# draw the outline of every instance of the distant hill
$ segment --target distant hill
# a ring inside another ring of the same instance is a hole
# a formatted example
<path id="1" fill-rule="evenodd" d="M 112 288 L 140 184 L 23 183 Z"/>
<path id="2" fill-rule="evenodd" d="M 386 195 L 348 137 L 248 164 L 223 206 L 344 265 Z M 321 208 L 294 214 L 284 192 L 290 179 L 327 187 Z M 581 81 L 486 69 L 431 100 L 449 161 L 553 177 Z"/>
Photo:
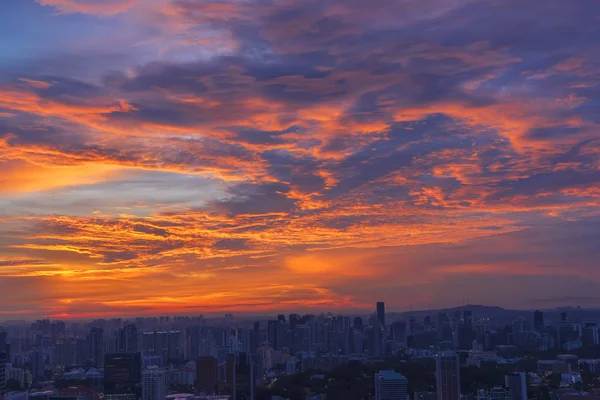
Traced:
<path id="1" fill-rule="evenodd" d="M 439 313 L 445 313 L 451 315 L 456 312 L 471 311 L 475 318 L 486 317 L 493 321 L 502 323 L 514 321 L 516 318 L 521 317 L 532 320 L 534 310 L 517 310 L 507 309 L 496 306 L 474 305 L 466 305 L 451 308 L 411 311 L 400 313 L 390 313 L 389 321 L 407 319 L 411 317 L 416 318 L 420 323 L 426 315 L 436 316 Z M 553 324 L 560 322 L 560 315 L 563 311 L 567 313 L 569 322 L 579 323 L 586 319 L 596 319 L 600 321 L 600 310 L 596 309 L 587 309 L 575 307 L 568 307 L 570 308 L 543 309 L 546 324 L 547 323 Z"/>

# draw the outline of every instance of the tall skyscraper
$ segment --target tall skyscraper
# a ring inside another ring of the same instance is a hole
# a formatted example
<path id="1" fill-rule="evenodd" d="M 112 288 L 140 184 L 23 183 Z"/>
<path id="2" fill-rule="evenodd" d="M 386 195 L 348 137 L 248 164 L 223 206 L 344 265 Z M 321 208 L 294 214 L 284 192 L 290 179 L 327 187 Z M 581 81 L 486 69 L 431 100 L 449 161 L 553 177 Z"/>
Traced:
<path id="1" fill-rule="evenodd" d="M 452 337 L 452 330 L 449 319 L 446 313 L 439 313 L 437 316 L 436 326 L 438 334 L 438 339 L 442 340 L 447 339 Z"/>
<path id="2" fill-rule="evenodd" d="M 162 370 L 155 366 L 152 366 L 142 371 L 142 400 L 165 400 L 167 389 L 167 375 L 166 371 Z"/>
<path id="3" fill-rule="evenodd" d="M 45 356 L 43 352 L 37 349 L 35 349 L 31 354 L 31 367 L 32 377 L 35 382 L 44 378 L 44 372 Z"/>
<path id="4" fill-rule="evenodd" d="M 382 354 L 382 331 L 380 325 L 375 325 L 370 328 L 368 337 L 369 341 L 368 346 L 369 344 L 369 355 L 372 357 L 380 357 Z"/>
<path id="5" fill-rule="evenodd" d="M 377 314 L 377 318 L 381 327 L 385 328 L 386 326 L 385 313 L 385 306 L 384 302 L 377 302 L 376 304 Z"/>
<path id="6" fill-rule="evenodd" d="M 135 325 L 129 324 L 117 331 L 117 348 L 118 352 L 136 352 L 140 350 L 138 346 L 138 333 Z"/>
<path id="7" fill-rule="evenodd" d="M 460 385 L 460 367 L 458 354 L 450 351 L 446 351 L 437 356 L 436 361 L 436 372 L 437 394 L 437 400 L 460 400 L 461 396 Z"/>
<path id="8" fill-rule="evenodd" d="M 269 320 L 267 323 L 267 331 L 268 341 L 272 348 L 273 347 L 276 351 L 279 347 L 278 339 L 279 327 L 278 329 L 279 325 L 280 322 L 276 320 Z"/>
<path id="9" fill-rule="evenodd" d="M 537 309 L 534 313 L 534 330 L 539 333 L 543 331 L 544 325 L 544 316 L 542 311 L 538 310 Z"/>
<path id="10" fill-rule="evenodd" d="M 217 358 L 208 356 L 198 357 L 196 364 L 196 388 L 198 392 L 204 392 L 207 394 L 211 394 L 215 393 L 218 382 L 218 362 Z"/>
<path id="11" fill-rule="evenodd" d="M 55 342 L 55 355 L 54 359 L 55 363 L 63 366 L 67 366 L 76 364 L 76 340 L 71 338 L 58 338 Z"/>
<path id="12" fill-rule="evenodd" d="M 392 370 L 385 370 L 375 374 L 375 400 L 408 400 L 407 379 L 402 375 Z"/>
<path id="13" fill-rule="evenodd" d="M 88 354 L 91 360 L 95 366 L 101 366 L 104 362 L 104 344 L 103 329 L 94 327 L 90 331 L 86 338 L 88 350 Z"/>
<path id="14" fill-rule="evenodd" d="M 353 326 L 356 331 L 363 332 L 364 330 L 363 319 L 360 317 L 355 317 L 353 321 Z"/>
<path id="15" fill-rule="evenodd" d="M 236 377 L 237 379 L 236 372 L 236 357 L 233 353 L 226 356 L 226 386 L 229 393 L 232 397 L 232 399 L 236 399 L 236 392 L 237 386 Z"/>
<path id="16" fill-rule="evenodd" d="M 140 400 L 142 396 L 141 377 L 141 353 L 108 353 L 105 355 L 104 368 L 104 398 L 107 400 Z"/>
<path id="17" fill-rule="evenodd" d="M 512 400 L 527 400 L 527 378 L 525 372 L 516 372 L 505 376 L 505 383 L 507 388 L 511 390 L 512 394 Z"/>
<path id="18" fill-rule="evenodd" d="M 253 324 L 253 329 L 252 334 L 253 340 L 253 344 L 250 348 L 250 352 L 255 352 L 256 348 L 260 346 L 261 342 L 260 321 L 255 321 Z"/>
<path id="19" fill-rule="evenodd" d="M 255 400 L 256 378 L 255 373 L 256 375 L 256 355 L 254 354 L 250 354 L 249 357 L 249 365 L 250 369 L 249 376 L 249 384 L 250 396 L 250 400 Z"/>

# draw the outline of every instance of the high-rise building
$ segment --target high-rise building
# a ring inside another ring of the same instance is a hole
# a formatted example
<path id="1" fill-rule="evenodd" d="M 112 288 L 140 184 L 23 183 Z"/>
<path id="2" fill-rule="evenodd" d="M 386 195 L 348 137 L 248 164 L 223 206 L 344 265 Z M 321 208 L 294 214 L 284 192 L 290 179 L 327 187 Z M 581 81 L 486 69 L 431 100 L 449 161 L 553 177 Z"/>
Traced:
<path id="1" fill-rule="evenodd" d="M 436 359 L 436 372 L 437 394 L 438 400 L 460 400 L 461 396 L 460 385 L 460 367 L 458 354 L 450 351 L 446 351 L 438 355 Z"/>
<path id="2" fill-rule="evenodd" d="M 290 324 L 285 322 L 279 322 L 277 326 L 277 346 L 276 350 L 281 350 L 284 348 L 290 349 L 293 345 L 292 340 L 292 332 Z"/>
<path id="3" fill-rule="evenodd" d="M 363 320 L 361 317 L 355 317 L 353 321 L 353 326 L 356 331 L 362 332 L 364 331 Z"/>
<path id="4" fill-rule="evenodd" d="M 256 321 L 253 323 L 253 327 L 252 338 L 253 336 L 252 346 L 250 346 L 250 352 L 255 352 L 256 348 L 260 346 L 261 342 L 260 321 Z"/>
<path id="5" fill-rule="evenodd" d="M 518 317 L 513 323 L 513 332 L 517 339 L 518 339 L 521 334 L 527 333 L 532 331 L 531 321 L 522 317 Z"/>
<path id="6" fill-rule="evenodd" d="M 249 376 L 249 382 L 250 400 L 255 400 L 256 378 L 256 355 L 254 354 L 250 354 L 249 357 L 249 369 L 250 367 Z"/>
<path id="7" fill-rule="evenodd" d="M 204 392 L 207 394 L 211 394 L 215 392 L 218 384 L 218 362 L 217 358 L 208 356 L 198 357 L 196 364 L 196 388 L 198 392 Z"/>
<path id="8" fill-rule="evenodd" d="M 104 368 L 104 398 L 107 400 L 140 400 L 142 396 L 141 379 L 141 367 L 142 365 L 140 353 L 108 353 L 105 355 Z"/>
<path id="9" fill-rule="evenodd" d="M 275 320 L 269 320 L 267 323 L 267 338 L 270 345 L 276 350 L 279 348 L 278 337 L 278 331 L 279 321 Z"/>
<path id="10" fill-rule="evenodd" d="M 376 305 L 377 313 L 377 317 L 380 326 L 385 328 L 386 324 L 385 313 L 385 306 L 384 302 L 377 302 Z"/>
<path id="11" fill-rule="evenodd" d="M 7 368 L 6 375 L 7 380 L 14 380 L 18 382 L 20 387 L 23 388 L 25 387 L 25 370 L 20 368 Z"/>
<path id="12" fill-rule="evenodd" d="M 75 344 L 76 344 L 75 339 L 69 338 L 58 338 L 55 342 L 55 355 L 54 359 L 55 363 L 64 366 L 74 365 L 76 363 Z"/>
<path id="13" fill-rule="evenodd" d="M 142 400 L 165 400 L 167 389 L 167 375 L 166 371 L 162 370 L 155 366 L 153 366 L 142 371 Z"/>
<path id="14" fill-rule="evenodd" d="M 87 336 L 86 341 L 87 339 L 88 354 L 91 360 L 95 366 L 101 366 L 105 360 L 104 355 L 104 344 L 103 329 L 101 328 L 94 327 Z"/>
<path id="15" fill-rule="evenodd" d="M 34 381 L 37 381 L 44 378 L 44 372 L 45 356 L 43 352 L 37 349 L 35 349 L 31 354 L 31 367 L 32 377 Z"/>
<path id="16" fill-rule="evenodd" d="M 527 400 L 527 378 L 525 372 L 516 372 L 505 376 L 505 383 L 507 388 L 511 390 L 512 396 L 512 400 Z"/>
<path id="17" fill-rule="evenodd" d="M 377 325 L 370 327 L 368 339 L 369 339 L 368 347 L 369 345 L 369 355 L 372 357 L 380 357 L 382 354 L 382 335 L 381 328 Z"/>
<path id="18" fill-rule="evenodd" d="M 534 313 L 534 330 L 539 333 L 541 333 L 544 327 L 544 316 L 542 311 L 538 310 L 537 309 Z"/>
<path id="19" fill-rule="evenodd" d="M 175 330 L 166 330 L 162 331 L 157 331 L 153 332 L 153 342 L 150 344 L 154 354 L 161 355 L 162 363 L 166 364 L 173 360 L 180 360 L 184 354 L 183 337 L 181 331 Z"/>
<path id="20" fill-rule="evenodd" d="M 600 344 L 600 340 L 599 329 L 598 327 L 588 327 L 583 330 L 582 338 L 582 342 L 584 346 L 592 346 Z"/>
<path id="21" fill-rule="evenodd" d="M 233 353 L 226 356 L 226 361 L 225 365 L 226 369 L 225 373 L 226 381 L 226 386 L 228 393 L 232 396 L 232 400 L 236 398 L 236 392 L 237 386 L 236 377 L 237 379 L 236 372 L 236 357 Z"/>
<path id="22" fill-rule="evenodd" d="M 408 400 L 407 379 L 402 375 L 392 370 L 385 370 L 375 374 L 375 400 Z"/>
<path id="23" fill-rule="evenodd" d="M 88 358 L 88 352 L 87 343 L 85 338 L 76 338 L 74 343 L 75 347 L 75 364 L 82 366 L 87 364 Z"/>
<path id="24" fill-rule="evenodd" d="M 0 352 L 4 352 L 7 361 L 11 360 L 11 347 L 8 340 L 8 333 L 7 331 L 0 328 Z"/>
<path id="25" fill-rule="evenodd" d="M 462 312 L 462 322 L 467 325 L 473 326 L 474 325 L 474 321 L 473 312 L 470 310 L 466 310 Z"/>
<path id="26" fill-rule="evenodd" d="M 391 324 L 391 331 L 392 337 L 395 343 L 404 345 L 406 343 L 407 333 L 407 325 L 405 321 L 396 321 Z"/>
<path id="27" fill-rule="evenodd" d="M 135 325 L 129 324 L 117 331 L 117 348 L 118 352 L 136 352 L 140 350 L 138 346 L 138 333 Z"/>
<path id="28" fill-rule="evenodd" d="M 7 378 L 6 373 L 6 364 L 7 360 L 6 353 L 2 351 L 0 351 L 0 394 L 3 394 L 6 390 L 6 382 Z"/>

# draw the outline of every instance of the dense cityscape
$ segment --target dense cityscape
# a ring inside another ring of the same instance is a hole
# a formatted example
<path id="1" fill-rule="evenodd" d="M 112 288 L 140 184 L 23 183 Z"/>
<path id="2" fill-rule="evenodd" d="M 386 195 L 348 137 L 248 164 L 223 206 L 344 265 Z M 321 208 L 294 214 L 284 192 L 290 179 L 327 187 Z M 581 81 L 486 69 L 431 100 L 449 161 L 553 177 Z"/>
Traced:
<path id="1" fill-rule="evenodd" d="M 83 321 L 38 320 L 34 322 L 6 321 L 0 331 L 0 387 L 4 400 L 197 400 L 203 399 L 276 400 L 372 399 L 377 400 L 469 400 L 586 399 L 600 396 L 600 343 L 595 311 L 576 308 L 558 310 L 514 311 L 496 307 L 468 306 L 445 310 L 398 313 L 386 313 L 384 302 L 378 302 L 371 316 L 281 314 L 274 318 L 248 318 L 226 314 L 224 318 L 206 318 L 199 316 L 120 318 Z"/>

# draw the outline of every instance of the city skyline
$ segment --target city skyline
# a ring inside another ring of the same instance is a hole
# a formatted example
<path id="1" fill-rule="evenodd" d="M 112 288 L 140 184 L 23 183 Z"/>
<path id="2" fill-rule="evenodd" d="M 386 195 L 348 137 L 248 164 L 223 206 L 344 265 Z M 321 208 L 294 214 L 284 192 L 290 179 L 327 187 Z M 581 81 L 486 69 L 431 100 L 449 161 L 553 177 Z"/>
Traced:
<path id="1" fill-rule="evenodd" d="M 0 138 L 0 320 L 90 319 L 114 316 L 207 315 L 258 315 L 371 309 L 381 299 L 388 311 L 439 309 L 470 303 L 530 310 L 572 306 L 600 308 L 598 260 L 600 256 L 600 52 L 600 4 L 594 0 L 480 0 L 307 0 L 4 0 L 0 20 Z"/>
<path id="2" fill-rule="evenodd" d="M 205 320 L 200 316 L 189 318 L 136 318 L 134 322 L 118 319 L 100 319 L 83 323 L 44 320 L 0 326 L 0 379 L 0 394 L 7 400 L 103 400 L 163 400 L 168 399 L 275 400 L 281 398 L 304 400 L 457 400 L 551 400 L 553 392 L 561 394 L 560 400 L 581 399 L 582 393 L 595 393 L 594 387 L 600 380 L 600 340 L 598 322 L 599 313 L 576 309 L 557 312 L 499 313 L 497 308 L 475 307 L 405 315 L 400 319 L 384 320 L 385 303 L 377 302 L 368 318 L 339 315 L 277 315 L 264 322 L 251 319 L 236 321 L 229 314 L 224 321 Z"/>
<path id="3" fill-rule="evenodd" d="M 195 319 L 200 318 L 207 321 L 226 321 L 238 323 L 244 323 L 261 321 L 265 323 L 271 321 L 275 322 L 280 318 L 286 318 L 290 316 L 297 316 L 354 317 L 368 320 L 374 318 L 383 329 L 384 325 L 379 322 L 378 308 L 368 308 L 363 309 L 327 310 L 318 309 L 314 310 L 284 310 L 278 309 L 271 313 L 259 312 L 221 313 L 217 312 L 200 314 L 123 314 L 104 315 L 91 317 L 65 316 L 51 316 L 47 315 L 25 319 L 0 319 L 0 323 L 17 324 L 24 322 L 34 322 L 42 320 L 84 322 L 120 320 L 129 324 L 128 328 L 135 332 L 135 322 L 140 319 L 159 320 L 167 318 L 171 321 L 175 321 L 179 319 Z M 534 331 L 541 329 L 536 324 L 536 315 L 543 314 L 546 320 L 550 314 L 555 322 L 562 321 L 563 315 L 568 315 L 567 311 L 596 316 L 600 314 L 600 308 L 583 308 L 578 306 L 560 307 L 540 309 L 508 309 L 492 305 L 465 304 L 452 307 L 433 309 L 425 309 L 389 310 L 385 312 L 386 320 L 389 316 L 393 322 L 402 321 L 415 316 L 421 317 L 426 316 L 444 315 L 448 313 L 465 312 L 470 313 L 475 312 L 487 316 L 490 310 L 494 310 L 494 314 L 499 313 L 501 320 L 517 314 L 522 317 L 532 317 L 532 326 Z M 125 348 L 130 340 L 130 334 L 124 332 L 120 342 Z M 375 306 L 380 303 L 386 303 L 379 301 Z M 386 328 L 390 324 L 386 323 Z"/>

